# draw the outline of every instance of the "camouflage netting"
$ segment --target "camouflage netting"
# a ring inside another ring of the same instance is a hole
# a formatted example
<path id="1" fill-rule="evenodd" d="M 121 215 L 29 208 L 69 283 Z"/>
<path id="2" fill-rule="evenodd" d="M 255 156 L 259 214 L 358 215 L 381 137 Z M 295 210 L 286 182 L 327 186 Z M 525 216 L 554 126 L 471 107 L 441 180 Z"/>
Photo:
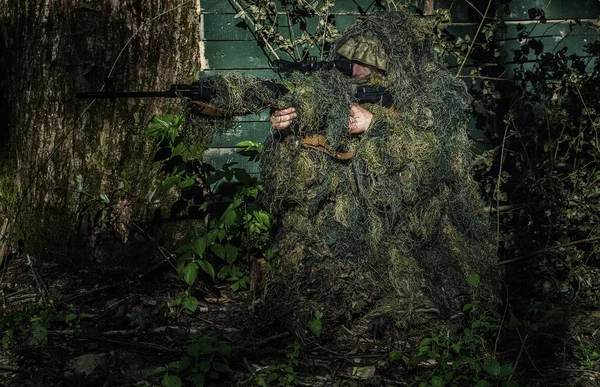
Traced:
<path id="1" fill-rule="evenodd" d="M 373 105 L 361 105 L 373 113 L 373 124 L 362 136 L 350 136 L 348 132 L 349 105 L 357 82 L 337 72 L 321 73 L 308 77 L 296 74 L 289 79 L 296 87 L 279 106 L 293 104 L 298 110 L 297 122 L 287 135 L 274 135 L 266 142 L 261 164 L 265 203 L 281 224 L 276 244 L 281 258 L 267 289 L 268 303 L 287 317 L 292 316 L 301 326 L 315 309 L 323 311 L 325 322 L 359 318 L 392 317 L 398 322 L 410 323 L 427 311 L 447 318 L 460 312 L 465 302 L 471 299 L 474 288 L 467 283 L 468 274 L 478 273 L 483 279 L 478 291 L 486 292 L 486 299 L 493 299 L 492 282 L 497 280 L 494 270 L 495 256 L 487 222 L 478 212 L 480 205 L 476 185 L 469 174 L 470 160 L 466 129 L 470 99 L 464 84 L 447 71 L 433 51 L 434 26 L 428 21 L 404 13 L 389 12 L 371 16 L 348 29 L 332 52 L 350 38 L 370 31 L 381 42 L 388 57 L 387 74 L 373 74 L 366 82 L 372 85 L 386 86 L 393 95 L 394 109 L 388 109 Z M 237 97 L 217 104 L 231 113 L 241 113 L 240 108 L 248 103 L 248 95 L 254 97 L 254 109 L 273 104 L 268 98 L 255 98 L 260 93 L 248 92 L 252 82 L 240 81 L 233 76 L 223 76 L 222 81 L 238 91 Z M 355 151 L 353 159 L 343 161 L 304 146 L 301 139 L 310 134 L 323 134 L 334 151 Z"/>

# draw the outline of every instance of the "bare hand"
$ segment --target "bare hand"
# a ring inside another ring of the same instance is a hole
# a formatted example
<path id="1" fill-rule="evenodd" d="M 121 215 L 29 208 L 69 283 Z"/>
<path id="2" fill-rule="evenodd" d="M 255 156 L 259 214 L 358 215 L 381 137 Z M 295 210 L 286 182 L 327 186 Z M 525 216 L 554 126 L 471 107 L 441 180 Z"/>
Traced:
<path id="1" fill-rule="evenodd" d="M 293 121 L 297 116 L 296 111 L 294 107 L 290 107 L 285 109 L 273 111 L 270 117 L 270 121 L 273 129 L 277 130 L 281 130 L 286 129 L 291 125 Z"/>
<path id="2" fill-rule="evenodd" d="M 356 104 L 350 104 L 349 127 L 349 132 L 352 134 L 360 134 L 366 132 L 369 128 L 373 117 L 372 113 Z"/>

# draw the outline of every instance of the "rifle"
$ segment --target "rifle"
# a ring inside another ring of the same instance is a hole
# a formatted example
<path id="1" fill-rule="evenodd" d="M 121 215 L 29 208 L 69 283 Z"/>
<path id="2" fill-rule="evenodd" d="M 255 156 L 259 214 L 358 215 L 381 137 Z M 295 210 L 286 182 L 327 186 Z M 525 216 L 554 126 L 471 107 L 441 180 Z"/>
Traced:
<path id="1" fill-rule="evenodd" d="M 197 107 L 196 111 L 200 114 L 214 116 L 223 116 L 222 112 L 208 104 L 215 95 L 214 79 L 209 78 L 202 78 L 191 84 L 172 84 L 168 90 L 160 91 L 113 91 L 112 82 L 107 80 L 106 91 L 94 92 L 79 92 L 75 95 L 80 99 L 102 99 L 135 98 L 184 98 L 193 101 Z M 332 61 L 316 61 L 316 57 L 310 57 L 308 61 L 293 62 L 282 60 L 274 60 L 272 70 L 278 73 L 288 73 L 296 70 L 306 74 L 318 71 L 326 71 L 337 70 L 351 77 L 352 72 L 352 61 L 345 59 L 340 59 Z M 358 86 L 354 99 L 359 103 L 372 103 L 388 108 L 393 106 L 393 96 L 382 87 Z M 274 100 L 286 94 L 288 90 L 285 86 L 273 80 L 263 80 L 263 84 L 272 92 Z"/>

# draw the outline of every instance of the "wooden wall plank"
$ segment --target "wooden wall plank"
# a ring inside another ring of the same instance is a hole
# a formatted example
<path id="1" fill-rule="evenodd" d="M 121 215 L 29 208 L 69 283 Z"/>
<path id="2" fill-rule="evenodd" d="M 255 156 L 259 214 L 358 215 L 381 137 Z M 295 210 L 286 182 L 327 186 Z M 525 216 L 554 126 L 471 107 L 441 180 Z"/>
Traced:
<path id="1" fill-rule="evenodd" d="M 539 8 L 544 9 L 547 19 L 584 19 L 588 18 L 592 19 L 597 18 L 600 14 L 600 3 L 596 0 L 513 0 L 508 4 L 509 14 L 504 14 L 505 4 L 498 0 L 494 0 L 487 16 L 494 16 L 497 11 L 504 15 L 505 20 L 514 21 L 530 21 L 528 10 L 531 8 Z M 451 0 L 435 0 L 435 8 L 441 8 L 450 9 L 453 22 L 478 22 L 485 11 L 488 4 L 488 0 Z"/>
<path id="2" fill-rule="evenodd" d="M 383 1 L 377 0 L 337 0 L 331 10 L 332 13 L 349 13 L 354 14 L 369 13 L 386 9 L 383 5 Z M 233 14 L 237 13 L 236 9 L 228 0 L 201 0 L 200 4 L 204 12 L 209 13 L 229 13 Z M 418 0 L 409 2 L 417 8 L 423 9 L 423 0 Z M 281 1 L 276 1 L 279 7 L 278 10 L 282 12 L 286 10 L 281 5 Z"/>
<path id="3" fill-rule="evenodd" d="M 545 23 L 547 24 L 525 25 L 526 30 L 532 38 L 539 41 L 543 44 L 545 52 L 555 52 L 566 47 L 568 48 L 568 54 L 584 54 L 583 48 L 586 43 L 594 41 L 597 37 L 598 31 L 585 25 L 571 25 L 568 23 Z M 528 44 L 529 39 L 519 39 L 516 37 L 518 33 L 517 25 L 509 24 L 508 26 L 507 36 L 512 37 L 505 40 L 504 44 L 506 52 L 511 53 L 515 50 L 519 50 L 524 46 Z M 536 59 L 534 51 L 531 49 L 527 59 Z M 513 57 L 509 57 L 510 62 Z"/>
<path id="4" fill-rule="evenodd" d="M 255 41 L 253 33 L 245 24 L 242 19 L 235 19 L 233 14 L 207 14 L 203 16 L 204 30 L 204 41 Z M 286 15 L 279 15 L 278 20 L 279 31 L 288 39 L 293 34 L 294 37 L 300 37 L 302 32 L 299 24 L 289 23 Z M 356 21 L 357 15 L 333 15 L 333 24 L 342 32 Z M 316 31 L 317 23 L 316 17 L 306 20 L 307 31 L 312 32 Z M 290 26 L 292 31 L 290 33 Z"/>
<path id="5" fill-rule="evenodd" d="M 212 148 L 207 150 L 205 158 L 205 161 L 213 165 L 218 168 L 227 163 L 235 162 L 238 164 L 234 167 L 243 168 L 249 173 L 254 174 L 259 174 L 259 166 L 257 162 L 249 162 L 247 157 L 239 154 L 239 148 Z"/>
<path id="6" fill-rule="evenodd" d="M 267 59 L 267 55 L 257 42 L 241 41 L 214 41 L 206 44 L 205 49 L 205 57 L 208 63 L 209 69 L 231 70 L 244 69 L 253 70 L 260 69 L 265 70 L 271 68 Z M 280 59 L 292 60 L 294 59 L 285 52 L 277 51 Z M 312 48 L 308 54 L 320 57 L 319 48 Z M 274 57 L 268 53 L 270 58 Z"/>
<path id="7" fill-rule="evenodd" d="M 253 141 L 262 143 L 267 139 L 270 134 L 270 130 L 271 126 L 269 121 L 264 121 L 260 122 L 244 122 L 236 123 L 232 129 L 220 134 L 215 135 L 211 144 L 211 147 L 216 148 L 230 148 L 242 141 Z"/>
<path id="8" fill-rule="evenodd" d="M 507 20 L 529 20 L 528 10 L 531 8 L 540 8 L 544 9 L 547 19 L 574 19 L 597 18 L 600 14 L 600 3 L 596 0 L 546 0 L 542 1 L 536 0 L 512 0 L 509 5 L 512 14 L 507 16 Z"/>

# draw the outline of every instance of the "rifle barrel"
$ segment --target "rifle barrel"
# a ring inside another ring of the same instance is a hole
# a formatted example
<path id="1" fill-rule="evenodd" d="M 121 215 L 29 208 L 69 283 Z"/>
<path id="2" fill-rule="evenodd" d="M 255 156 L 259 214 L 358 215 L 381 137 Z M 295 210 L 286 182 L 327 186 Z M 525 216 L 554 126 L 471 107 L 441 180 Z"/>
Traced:
<path id="1" fill-rule="evenodd" d="M 77 98 L 82 99 L 103 99 L 126 98 L 173 98 L 177 96 L 172 90 L 168 90 L 166 91 L 147 91 L 137 92 L 133 91 L 129 92 L 114 92 L 110 91 L 94 92 L 80 92 L 76 93 Z"/>

